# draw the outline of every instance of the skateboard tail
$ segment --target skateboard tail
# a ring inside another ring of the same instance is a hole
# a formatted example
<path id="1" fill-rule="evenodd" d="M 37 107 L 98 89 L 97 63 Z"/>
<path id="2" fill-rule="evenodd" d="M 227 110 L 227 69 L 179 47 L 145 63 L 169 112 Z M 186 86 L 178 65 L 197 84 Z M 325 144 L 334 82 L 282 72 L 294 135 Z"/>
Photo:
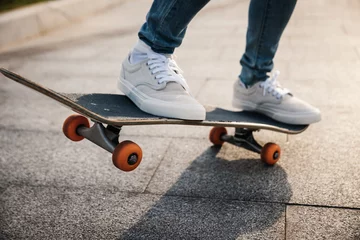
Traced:
<path id="1" fill-rule="evenodd" d="M 101 117 L 96 114 L 89 111 L 85 108 L 80 105 L 77 104 L 73 101 L 67 97 L 53 90 L 34 82 L 19 75 L 4 68 L 0 68 L 0 72 L 6 77 L 23 85 L 27 86 L 27 87 L 32 89 L 39 93 L 51 98 L 56 101 L 68 108 L 78 113 L 86 116 L 91 119 L 95 120 L 101 118 Z M 107 123 L 105 119 L 104 123 Z"/>
<path id="2" fill-rule="evenodd" d="M 50 89 L 47 88 L 38 84 L 15 73 L 3 68 L 0 68 L 0 71 L 4 76 L 13 80 L 34 90 L 38 92 L 40 92 L 39 88 L 40 89 L 43 89 L 50 92 L 54 93 L 56 96 L 56 93 Z"/>

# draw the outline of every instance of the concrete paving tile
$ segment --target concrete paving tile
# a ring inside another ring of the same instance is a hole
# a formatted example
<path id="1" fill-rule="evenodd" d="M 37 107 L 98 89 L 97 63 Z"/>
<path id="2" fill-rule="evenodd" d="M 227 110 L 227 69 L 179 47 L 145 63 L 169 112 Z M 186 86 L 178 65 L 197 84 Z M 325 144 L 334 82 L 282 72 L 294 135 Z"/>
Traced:
<path id="1" fill-rule="evenodd" d="M 360 17 L 358 17 L 355 21 L 351 20 L 353 21 L 345 21 L 343 22 L 343 26 L 344 30 L 346 33 L 347 34 L 351 36 L 360 36 L 360 31 L 356 23 L 356 21 L 360 20 Z"/>
<path id="2" fill-rule="evenodd" d="M 303 22 L 302 18 L 301 20 L 299 20 L 297 24 L 292 24 L 290 23 L 286 30 L 284 32 L 284 36 L 296 37 L 301 36 L 299 37 L 310 36 L 325 37 L 334 36 L 345 35 L 344 31 L 341 25 L 336 26 L 328 25 L 321 25 L 311 24 L 311 21 L 309 21 L 309 24 L 305 26 L 300 24 L 304 23 Z"/>
<path id="3" fill-rule="evenodd" d="M 186 37 L 187 39 L 188 35 L 192 37 L 192 38 L 197 37 L 201 39 L 202 41 L 206 41 L 208 39 L 215 38 L 220 36 L 224 38 L 224 37 L 229 36 L 233 36 L 236 32 L 238 28 L 237 26 L 234 26 L 222 28 L 213 28 L 209 27 L 205 28 L 206 27 L 202 28 L 191 29 L 191 26 L 189 26 L 189 30 L 187 30 L 187 34 Z"/>
<path id="4" fill-rule="evenodd" d="M 186 37 L 184 38 L 182 43 L 180 47 L 176 49 L 175 50 L 175 55 L 177 55 L 177 52 L 187 48 L 204 49 L 209 49 L 214 46 L 216 46 L 217 43 L 222 43 L 221 39 L 215 37 L 216 35 L 214 37 L 206 38 L 206 41 L 198 41 L 198 40 L 203 37 L 199 34 L 196 33 L 198 32 L 194 29 L 190 30 L 190 28 L 187 32 Z"/>
<path id="5" fill-rule="evenodd" d="M 99 62 L 95 59 L 88 61 L 68 60 L 64 61 L 60 61 L 62 67 L 64 68 L 59 68 L 59 61 L 49 61 L 45 60 L 39 61 L 32 61 L 25 62 L 21 68 L 17 68 L 20 74 L 29 75 L 29 78 L 34 78 L 31 76 L 49 76 L 46 78 L 55 78 L 56 76 L 65 77 L 93 77 L 101 78 L 106 77 L 116 79 L 119 77 L 122 59 L 123 58 L 119 58 L 119 61 L 107 61 Z"/>
<path id="6" fill-rule="evenodd" d="M 338 47 L 342 47 L 355 44 L 351 39 L 354 38 L 347 35 L 340 35 L 338 36 L 325 36 L 321 37 L 317 36 L 297 36 L 291 37 L 293 36 L 286 37 L 286 39 L 290 39 L 286 42 L 283 41 L 283 36 L 280 42 L 280 47 L 288 44 L 290 46 L 299 48 L 304 47 L 313 47 L 316 53 L 317 47 L 324 48 L 325 46 L 328 48 L 332 47 L 333 48 L 338 49 Z"/>
<path id="7" fill-rule="evenodd" d="M 0 66 L 3 68 L 9 68 L 10 64 L 10 61 L 7 60 L 7 61 L 2 60 L 4 61 L 0 60 Z M 0 80 L 1 82 L 1 77 Z"/>
<path id="8" fill-rule="evenodd" d="M 358 161 L 360 154 L 357 146 L 360 141 L 359 135 L 343 132 L 344 128 L 336 130 L 335 125 L 330 126 L 317 124 L 307 131 L 300 135 L 292 137 L 292 141 L 285 145 L 282 145 L 283 151 L 282 159 L 292 159 L 289 161 L 281 161 L 280 165 L 284 168 L 288 175 L 288 181 L 291 186 L 293 194 L 290 202 L 301 204 L 354 207 L 360 207 L 359 203 L 360 195 L 358 188 L 360 182 Z M 354 131 L 349 128 L 348 132 Z"/>
<path id="9" fill-rule="evenodd" d="M 13 186 L 6 191 L 0 198 L 0 208 L 2 213 L 0 219 L 0 228 L 7 239 L 116 239 L 140 220 L 147 210 L 158 201 L 159 196 L 137 194 L 135 193 L 127 193 L 101 188 L 91 188 L 85 187 L 76 189 L 66 188 L 17 186 Z"/>
<path id="10" fill-rule="evenodd" d="M 229 77 L 234 79 L 238 76 L 240 72 L 240 68 L 238 62 L 232 61 L 221 61 L 219 62 L 211 60 L 201 61 L 203 60 L 192 61 L 188 61 L 188 62 L 179 60 L 181 61 L 181 68 L 183 68 L 188 79 L 194 78 L 207 79 L 212 79 L 214 78 L 221 79 Z"/>
<path id="11" fill-rule="evenodd" d="M 128 55 L 131 50 L 137 42 L 138 40 L 136 33 L 131 35 L 118 37 L 114 37 L 106 39 L 104 42 L 107 48 L 102 52 L 95 58 L 99 61 L 105 61 L 103 62 L 113 61 L 121 63 Z"/>
<path id="12" fill-rule="evenodd" d="M 61 49 L 57 48 L 53 50 L 46 51 L 45 53 L 38 54 L 32 57 L 30 57 L 30 60 L 48 60 L 46 61 L 60 60 L 64 61 L 69 60 L 86 61 L 89 59 L 93 59 L 102 54 L 103 51 L 109 47 L 102 45 L 104 44 L 91 44 L 91 42 L 83 44 L 73 44 L 73 46 L 69 45 L 68 43 L 66 49 L 62 48 Z"/>
<path id="13" fill-rule="evenodd" d="M 316 47 L 309 47 L 304 46 L 298 47 L 286 46 L 282 45 L 277 53 L 277 59 L 285 61 L 304 62 L 311 63 L 318 62 L 322 62 L 326 61 L 328 63 L 335 62 L 339 62 L 346 61 L 353 62 L 358 60 L 358 57 L 355 51 L 353 46 L 349 45 L 335 45 L 337 46 L 322 44 Z"/>
<path id="14" fill-rule="evenodd" d="M 321 19 L 321 17 L 325 17 L 334 16 L 334 14 L 338 13 L 338 9 L 342 7 L 347 7 L 347 3 L 345 2 L 336 1 L 332 0 L 328 1 L 317 1 L 305 0 L 298 3 L 297 4 L 296 9 L 293 16 L 295 18 L 304 19 L 302 18 L 309 19 L 313 18 L 317 19 Z M 332 19 L 334 18 L 330 18 L 330 20 Z"/>
<path id="15" fill-rule="evenodd" d="M 240 74 L 240 60 L 245 51 L 245 38 L 236 38 L 236 39 L 229 41 L 229 45 L 225 46 L 222 53 L 220 57 L 220 60 L 231 64 L 229 67 L 231 66 L 237 69 Z M 231 42 L 233 42 L 238 42 L 235 44 Z"/>
<path id="16" fill-rule="evenodd" d="M 1 155 L 0 157 L 1 171 L 0 179 L 2 187 L 8 184 L 27 184 L 36 186 L 41 185 L 63 186 L 73 187 L 96 186 L 100 187 L 105 186 L 124 191 L 135 191 L 140 192 L 145 189 L 151 177 L 162 159 L 169 144 L 169 139 L 165 138 L 137 137 L 120 137 L 121 141 L 126 139 L 131 140 L 139 144 L 143 151 L 143 159 L 141 164 L 135 171 L 126 173 L 119 170 L 113 166 L 111 159 L 111 154 L 89 142 L 85 140 L 80 143 L 74 143 L 61 134 L 48 132 L 7 130 L 1 129 L 0 142 Z"/>
<path id="17" fill-rule="evenodd" d="M 346 62 L 346 64 L 322 62 L 317 62 L 316 67 L 310 63 L 305 63 L 300 65 L 294 64 L 288 64 L 288 78 L 283 81 L 281 75 L 280 80 L 283 84 L 285 86 L 291 90 L 294 89 L 295 96 L 304 98 L 320 108 L 339 106 L 355 106 L 352 104 L 356 104 L 357 92 L 360 88 L 359 87 L 354 79 L 358 79 L 360 75 L 356 69 L 360 66 L 360 62 Z M 350 92 L 349 89 L 353 89 Z"/>
<path id="18" fill-rule="evenodd" d="M 164 196 L 160 199 L 144 216 L 140 221 L 127 231 L 120 236 L 121 239 L 280 239 L 284 238 L 284 207 L 277 204 L 268 204 L 250 203 L 212 199 L 181 198 Z"/>
<path id="19" fill-rule="evenodd" d="M 147 192 L 159 194 L 227 199 L 237 199 L 247 201 L 288 202 L 292 195 L 292 189 L 287 179 L 288 177 L 284 169 L 279 165 L 272 167 L 265 166 L 259 159 L 259 155 L 237 147 L 225 143 L 221 149 L 213 147 L 208 141 L 191 139 L 173 139 L 171 146 L 168 150 L 164 159 L 156 172 L 147 189 Z"/>
<path id="20" fill-rule="evenodd" d="M 218 16 L 222 16 L 227 19 L 231 18 L 235 18 L 239 17 L 235 14 L 238 14 L 240 10 L 246 11 L 247 9 L 240 6 L 248 6 L 248 3 L 243 1 L 229 0 L 218 0 L 216 1 L 211 1 L 198 13 L 199 19 L 197 20 L 200 20 L 204 18 L 214 16 L 214 15 Z M 230 14 L 224 14 L 225 12 Z"/>
<path id="21" fill-rule="evenodd" d="M 155 195 L 127 193 L 104 189 L 90 188 L 73 189 L 41 187 L 13 186 L 0 199 L 1 203 L 0 207 L 3 213 L 0 219 L 0 225 L 3 232 L 7 235 L 7 239 L 20 239 L 24 238 L 37 239 L 72 239 L 76 238 L 109 239 L 187 239 L 191 238 L 202 239 L 206 238 L 217 239 L 276 239 L 283 238 L 285 233 L 284 214 L 285 209 L 283 205 L 275 204 L 247 203 L 235 201 L 228 201 L 212 199 L 205 199 L 170 197 L 162 197 Z"/>
<path id="22" fill-rule="evenodd" d="M 224 12 L 223 11 L 222 16 L 214 16 L 211 14 L 207 14 L 197 21 L 195 21 L 189 25 L 189 29 L 193 29 L 190 31 L 194 32 L 204 28 L 207 29 L 211 28 L 216 29 L 221 29 L 225 28 L 229 29 L 233 29 L 235 28 L 233 27 L 245 29 L 243 30 L 246 31 L 247 25 L 247 16 L 242 15 L 239 17 L 235 17 L 230 14 L 228 14 L 232 17 L 229 19 L 222 19 L 222 21 L 219 21 L 219 17 L 223 17 L 227 15 L 228 13 L 229 12 Z M 236 6 L 237 10 L 240 10 L 241 10 L 241 8 Z M 219 35 L 217 34 L 213 36 L 215 36 L 219 37 Z M 240 14 L 242 13 L 239 11 L 239 15 Z M 247 9 L 245 12 L 246 12 L 247 15 Z"/>
<path id="23" fill-rule="evenodd" d="M 360 36 L 348 36 L 348 41 L 351 43 L 349 44 L 356 47 L 360 47 Z"/>
<path id="24" fill-rule="evenodd" d="M 287 239 L 292 239 L 296 240 L 299 239 L 303 240 L 308 239 L 314 240 L 321 239 L 327 239 L 331 240 L 344 239 L 354 240 L 360 238 L 360 210 L 341 209 L 314 207 L 296 206 L 287 206 L 286 221 L 286 235 Z"/>
<path id="25" fill-rule="evenodd" d="M 176 52 L 176 59 L 179 59 L 179 62 L 185 61 L 189 61 L 189 65 L 191 63 L 204 61 L 204 59 L 210 59 L 214 61 L 215 65 L 217 61 L 222 53 L 223 49 L 219 48 L 214 49 L 208 48 L 209 49 L 200 48 L 180 47 Z M 195 63 L 194 65 L 193 63 L 193 67 L 196 67 Z"/>
<path id="26" fill-rule="evenodd" d="M 234 29 L 234 27 L 239 28 L 246 30 L 247 24 L 247 20 L 249 4 L 248 2 L 237 1 L 233 1 L 229 5 L 219 11 L 220 8 L 211 9 L 211 2 L 195 17 L 194 21 L 190 23 L 189 28 L 190 31 L 194 29 L 196 30 L 203 29 L 223 29 L 225 28 L 230 29 Z M 216 36 L 220 37 L 218 34 Z"/>
<path id="27" fill-rule="evenodd" d="M 316 88 L 316 84 L 328 85 L 324 90 L 329 91 L 333 88 L 335 88 L 331 91 L 335 91 L 337 87 L 341 86 L 345 87 L 349 84 L 354 85 L 353 79 L 355 79 L 359 76 L 359 72 L 355 70 L 360 66 L 360 62 L 356 61 L 346 61 L 342 64 L 338 62 L 327 63 L 326 61 L 320 61 L 316 64 L 316 68 L 313 63 L 307 63 L 299 64 L 295 63 L 289 64 L 289 78 L 292 81 L 297 81 L 305 86 Z M 346 84 L 338 84 L 341 78 L 341 82 Z M 333 86 L 336 85 L 336 88 Z"/>
<path id="28" fill-rule="evenodd" d="M 8 185 L 2 184 L 0 186 L 0 197 L 4 191 L 5 192 L 8 187 Z M 0 235 L 1 237 L 1 233 Z"/>
<path id="29" fill-rule="evenodd" d="M 58 43 L 49 43 L 46 45 L 47 51 L 41 51 L 45 46 L 30 47 L 24 50 L 28 52 L 31 51 L 31 54 L 24 53 L 29 60 L 30 61 L 39 60 L 56 61 L 77 60 L 85 63 L 89 61 L 105 62 L 105 64 L 110 61 L 114 61 L 119 62 L 123 60 L 137 41 L 137 37 L 136 34 L 120 34 L 117 36 L 116 32 L 109 31 L 91 35 L 89 36 L 81 36 L 77 38 L 66 39 Z M 17 56 L 21 55 L 21 50 L 16 51 Z"/>

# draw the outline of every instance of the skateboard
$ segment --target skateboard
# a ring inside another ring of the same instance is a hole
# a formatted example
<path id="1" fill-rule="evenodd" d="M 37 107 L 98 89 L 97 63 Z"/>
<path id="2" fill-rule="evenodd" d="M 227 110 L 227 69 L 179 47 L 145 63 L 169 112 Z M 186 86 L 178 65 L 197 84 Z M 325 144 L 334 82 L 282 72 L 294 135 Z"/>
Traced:
<path id="1" fill-rule="evenodd" d="M 116 167 L 124 171 L 132 171 L 138 167 L 142 159 L 143 154 L 140 146 L 133 142 L 128 140 L 119 143 L 120 132 L 122 128 L 131 125 L 148 125 L 171 124 L 180 125 L 213 126 L 208 136 L 212 144 L 219 147 L 226 142 L 260 154 L 262 161 L 269 165 L 273 165 L 280 159 L 281 151 L 280 147 L 276 144 L 271 142 L 262 146 L 254 139 L 253 132 L 258 131 L 263 129 L 288 134 L 298 134 L 306 130 L 309 125 L 292 125 L 279 122 L 259 113 L 243 111 L 232 111 L 216 107 L 205 106 L 207 111 L 205 121 L 182 120 L 160 117 L 143 112 L 124 95 L 110 94 L 102 94 L 60 93 L 40 85 L 4 68 L 0 68 L 0 72 L 8 78 L 26 86 L 62 104 L 77 113 L 68 117 L 64 122 L 63 127 L 63 132 L 67 138 L 73 141 L 80 141 L 85 138 L 111 153 L 113 162 Z M 227 133 L 226 127 L 234 127 L 236 132 L 232 135 Z M 93 122 L 92 127 L 89 120 Z"/>

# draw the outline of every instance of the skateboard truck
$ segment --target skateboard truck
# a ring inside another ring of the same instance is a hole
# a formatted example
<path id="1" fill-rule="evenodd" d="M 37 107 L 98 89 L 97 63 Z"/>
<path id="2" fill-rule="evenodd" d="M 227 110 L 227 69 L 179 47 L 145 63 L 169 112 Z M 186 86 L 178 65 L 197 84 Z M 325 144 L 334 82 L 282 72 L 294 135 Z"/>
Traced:
<path id="1" fill-rule="evenodd" d="M 102 123 L 94 122 L 93 126 L 91 127 L 88 119 L 80 115 L 70 115 L 65 121 L 63 125 L 63 131 L 66 137 L 73 141 L 80 141 L 85 138 L 111 153 L 113 162 L 116 167 L 124 171 L 131 171 L 138 167 L 142 159 L 142 151 L 140 147 L 135 143 L 131 141 L 124 141 L 120 143 L 118 140 L 121 128 L 122 127 L 115 127 L 109 124 L 106 128 Z"/>
<path id="2" fill-rule="evenodd" d="M 77 134 L 81 136 L 82 136 L 111 153 L 113 153 L 116 147 L 119 143 L 118 139 L 119 137 L 120 129 L 114 127 L 110 125 L 109 125 L 105 128 L 103 124 L 96 122 L 95 122 L 92 127 L 89 128 L 84 126 L 79 126 L 76 130 Z"/>
<path id="3" fill-rule="evenodd" d="M 236 146 L 241 147 L 250 151 L 255 152 L 260 154 L 262 161 L 269 165 L 273 165 L 280 159 L 281 151 L 280 147 L 274 143 L 268 143 L 262 146 L 256 141 L 253 135 L 253 131 L 260 131 L 252 129 L 244 128 L 235 128 L 235 132 L 234 136 L 228 135 L 225 127 L 214 127 L 210 132 L 209 137 L 210 141 L 216 146 L 221 146 L 225 141 Z"/>
<path id="4" fill-rule="evenodd" d="M 235 131 L 235 135 L 233 136 L 225 134 L 220 137 L 224 141 L 243 148 L 260 154 L 262 149 L 262 146 L 257 142 L 253 136 L 253 132 L 257 130 L 253 130 L 245 128 L 236 128 Z"/>

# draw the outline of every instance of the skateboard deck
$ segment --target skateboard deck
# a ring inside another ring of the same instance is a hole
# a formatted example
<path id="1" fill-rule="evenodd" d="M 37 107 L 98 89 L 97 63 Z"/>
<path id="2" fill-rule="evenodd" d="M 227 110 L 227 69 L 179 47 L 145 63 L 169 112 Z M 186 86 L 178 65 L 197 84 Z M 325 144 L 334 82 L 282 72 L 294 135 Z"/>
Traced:
<path id="1" fill-rule="evenodd" d="M 221 145 L 225 142 L 227 142 L 261 154 L 262 160 L 271 165 L 275 164 L 280 157 L 280 149 L 278 145 L 272 143 L 262 146 L 256 142 L 253 136 L 253 131 L 263 129 L 290 134 L 297 134 L 302 132 L 307 129 L 308 125 L 293 125 L 279 122 L 259 113 L 243 111 L 232 111 L 216 107 L 206 106 L 206 119 L 202 121 L 184 120 L 160 117 L 149 114 L 142 111 L 126 96 L 118 94 L 106 94 L 94 93 L 90 94 L 74 93 L 60 93 L 40 85 L 4 68 L 0 68 L 0 72 L 9 79 L 13 80 L 49 97 L 67 107 L 82 116 L 71 116 L 64 122 L 63 129 L 65 135 L 70 139 L 74 141 L 78 141 L 86 138 L 99 146 L 112 153 L 115 166 L 125 171 L 130 171 L 135 169 L 141 161 L 142 156 L 141 147 L 130 141 L 118 142 L 121 128 L 128 125 L 145 125 L 170 124 L 204 126 L 214 126 L 209 135 L 210 141 L 215 145 Z M 234 127 L 236 130 L 234 136 L 227 135 L 226 127 Z M 91 119 L 95 123 L 91 128 L 87 118 Z M 106 128 L 103 124 L 107 124 Z"/>

